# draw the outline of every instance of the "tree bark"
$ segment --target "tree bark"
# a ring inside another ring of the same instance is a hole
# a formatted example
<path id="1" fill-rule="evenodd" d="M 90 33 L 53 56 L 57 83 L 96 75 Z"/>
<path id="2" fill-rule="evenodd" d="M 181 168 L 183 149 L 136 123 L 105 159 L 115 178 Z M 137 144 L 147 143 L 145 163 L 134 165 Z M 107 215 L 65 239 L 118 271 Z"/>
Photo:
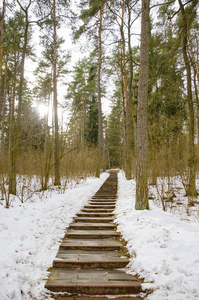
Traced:
<path id="1" fill-rule="evenodd" d="M 102 40 L 101 42 L 102 26 L 102 22 L 103 8 L 101 4 L 100 7 L 100 13 L 99 32 L 99 45 L 98 64 L 98 78 L 97 82 L 98 86 L 98 160 L 96 173 L 96 177 L 100 177 L 100 171 L 102 162 L 103 144 L 103 136 L 102 117 L 101 98 L 101 46 Z"/>
<path id="2" fill-rule="evenodd" d="M 7 57 L 6 57 L 4 77 L 4 87 L 2 95 L 3 94 L 2 100 L 3 99 L 2 103 L 1 120 L 1 141 L 0 146 L 2 154 L 4 155 L 4 147 L 5 143 L 4 139 L 5 133 L 5 127 L 6 111 L 6 95 L 7 79 Z"/>
<path id="3" fill-rule="evenodd" d="M 125 163 L 126 167 L 125 171 L 126 175 L 126 178 L 129 179 L 131 178 L 131 166 L 130 147 L 130 115 L 129 110 L 130 112 L 129 105 L 129 101 L 128 84 L 127 75 L 126 56 L 125 42 L 124 29 L 124 19 L 125 7 L 126 3 L 125 0 L 123 0 L 122 9 L 122 16 L 120 29 L 122 41 L 122 70 L 124 87 L 125 105 L 125 119 L 126 139 L 126 150 L 125 148 L 126 156 L 125 154 L 127 162 Z"/>
<path id="4" fill-rule="evenodd" d="M 140 61 L 140 68 L 139 81 L 138 98 L 137 121 L 137 154 L 136 177 L 136 198 L 135 209 L 141 210 L 145 209 L 149 209 L 148 196 L 148 143 L 147 120 L 148 91 L 149 65 L 149 29 L 150 23 L 149 12 L 149 8 L 150 0 L 142 0 L 142 7 L 141 30 L 141 38 Z"/>
<path id="5" fill-rule="evenodd" d="M 53 99 L 54 119 L 55 132 L 54 143 L 54 154 L 55 166 L 54 164 L 55 177 L 54 184 L 56 185 L 60 185 L 60 171 L 59 152 L 59 138 L 58 119 L 58 110 L 57 91 L 57 42 L 56 13 L 56 0 L 53 0 L 53 27 L 54 31 L 53 40 Z"/>
<path id="6" fill-rule="evenodd" d="M 24 9 L 19 1 L 17 0 L 18 3 L 21 8 L 25 14 L 25 19 L 26 21 L 25 26 L 24 39 L 24 43 L 22 51 L 22 56 L 20 68 L 20 78 L 18 92 L 18 98 L 19 96 L 18 103 L 18 122 L 20 123 L 21 114 L 22 102 L 22 98 L 24 79 L 24 75 L 25 59 L 27 50 L 28 38 L 29 23 L 28 16 L 28 10 L 31 4 L 31 0 L 29 2 L 28 6 Z"/>
<path id="7" fill-rule="evenodd" d="M 3 102 L 2 95 L 2 69 L 3 53 L 3 47 L 4 31 L 4 26 L 5 10 L 5 0 L 3 2 L 2 16 L 1 19 L 1 27 L 0 44 L 0 116 L 1 116 L 2 100 Z"/>
<path id="8" fill-rule="evenodd" d="M 16 143 L 15 139 L 16 139 L 14 132 L 15 124 L 14 112 L 15 108 L 15 101 L 16 89 L 16 85 L 17 79 L 16 81 L 17 74 L 16 76 L 17 70 L 17 65 L 16 52 L 15 50 L 14 59 L 14 71 L 13 84 L 13 88 L 12 99 L 10 99 L 10 106 L 9 115 L 10 113 L 9 122 L 9 194 L 13 194 L 16 195 L 16 154 L 15 156 L 16 148 Z"/>
<path id="9" fill-rule="evenodd" d="M 82 134 L 81 141 L 82 147 L 82 151 L 84 151 L 85 145 L 85 138 L 86 122 L 86 95 L 84 91 L 85 85 L 85 77 L 83 78 L 81 82 L 82 86 L 82 103 L 83 109 L 82 114 L 83 112 L 82 121 Z"/>

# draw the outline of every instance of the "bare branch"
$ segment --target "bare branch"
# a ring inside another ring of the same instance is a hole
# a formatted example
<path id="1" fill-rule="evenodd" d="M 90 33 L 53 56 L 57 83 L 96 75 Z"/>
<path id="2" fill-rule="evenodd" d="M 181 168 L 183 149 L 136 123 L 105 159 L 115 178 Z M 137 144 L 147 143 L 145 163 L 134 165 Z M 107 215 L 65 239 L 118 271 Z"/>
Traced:
<path id="1" fill-rule="evenodd" d="M 156 7 L 162 6 L 165 5 L 171 4 L 175 2 L 175 0 L 173 0 L 163 3 L 156 4 L 150 7 L 150 10 Z"/>
<path id="2" fill-rule="evenodd" d="M 32 2 L 32 0 L 29 0 L 29 3 L 27 7 L 26 8 L 26 9 L 23 7 L 19 1 L 20 0 L 17 0 L 17 2 L 22 10 L 26 13 L 28 10 Z"/>

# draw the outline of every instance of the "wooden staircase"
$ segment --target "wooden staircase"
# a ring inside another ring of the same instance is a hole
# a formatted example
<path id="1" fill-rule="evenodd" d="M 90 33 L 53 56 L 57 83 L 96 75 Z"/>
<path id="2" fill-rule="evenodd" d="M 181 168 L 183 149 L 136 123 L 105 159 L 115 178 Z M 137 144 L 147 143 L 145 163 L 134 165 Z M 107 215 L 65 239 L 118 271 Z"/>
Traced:
<path id="1" fill-rule="evenodd" d="M 136 276 L 129 275 L 122 269 L 127 265 L 129 261 L 127 257 L 123 255 L 124 246 L 120 239 L 120 235 L 116 230 L 116 226 L 114 223 L 114 211 L 117 195 L 117 172 L 110 172 L 110 176 L 86 206 L 77 214 L 65 235 L 53 264 L 53 267 L 45 286 L 49 291 L 63 294 L 53 294 L 54 299 L 73 299 L 90 300 L 95 299 L 104 300 L 108 299 L 105 295 L 122 295 L 116 300 L 126 299 L 124 300 L 133 299 L 135 300 L 142 299 L 138 296 L 141 292 L 141 284 Z"/>

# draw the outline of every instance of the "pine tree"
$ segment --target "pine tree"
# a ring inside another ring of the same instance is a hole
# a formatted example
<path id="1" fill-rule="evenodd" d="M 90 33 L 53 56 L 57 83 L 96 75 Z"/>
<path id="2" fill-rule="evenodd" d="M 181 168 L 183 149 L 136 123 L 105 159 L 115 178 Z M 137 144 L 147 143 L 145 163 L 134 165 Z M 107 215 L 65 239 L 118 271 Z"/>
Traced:
<path id="1" fill-rule="evenodd" d="M 149 8 L 150 0 L 142 0 L 142 9 L 141 32 L 141 37 L 140 60 L 140 66 L 139 83 L 138 98 L 137 121 L 137 150 L 136 155 L 137 155 L 136 178 L 136 199 L 135 208 L 139 210 L 142 209 L 149 209 L 148 198 L 148 143 L 147 120 L 147 115 L 148 93 L 148 88 L 149 66 L 149 29 L 150 25 L 149 12 Z"/>
<path id="2" fill-rule="evenodd" d="M 96 176 L 99 177 L 100 175 L 100 171 L 102 162 L 103 146 L 103 130 L 102 119 L 101 96 L 101 75 L 102 53 L 102 35 L 103 13 L 103 8 L 104 4 L 103 1 L 99 0 L 92 0 L 94 1 L 90 1 L 88 6 L 86 2 L 81 2 L 81 12 L 79 17 L 83 21 L 83 25 L 80 26 L 78 30 L 75 31 L 75 35 L 74 36 L 76 39 L 82 35 L 82 33 L 84 33 L 88 31 L 89 26 L 91 27 L 91 31 L 95 30 L 95 36 L 97 36 L 98 48 L 98 77 L 97 81 L 98 91 L 98 129 L 99 127 L 98 134 L 98 160 L 96 172 Z M 92 24 L 93 19 L 97 18 L 96 17 L 97 15 L 98 21 L 99 22 L 95 22 L 92 26 L 90 26 L 90 22 Z"/>
<path id="3" fill-rule="evenodd" d="M 92 99 L 90 103 L 88 111 L 87 126 L 85 134 L 86 140 L 88 147 L 96 147 L 98 143 L 98 108 L 96 96 L 92 95 Z"/>
<path id="4" fill-rule="evenodd" d="M 182 50 L 185 67 L 186 71 L 187 80 L 187 100 L 189 111 L 189 184 L 187 192 L 187 195 L 191 196 L 195 196 L 197 195 L 195 182 L 196 178 L 196 159 L 194 141 L 194 111 L 192 93 L 191 65 L 187 50 L 188 46 L 188 35 L 194 19 L 196 15 L 196 8 L 199 0 L 193 0 L 190 6 L 185 7 L 181 0 L 178 0 L 179 5 L 182 19 L 181 31 L 182 41 Z"/>

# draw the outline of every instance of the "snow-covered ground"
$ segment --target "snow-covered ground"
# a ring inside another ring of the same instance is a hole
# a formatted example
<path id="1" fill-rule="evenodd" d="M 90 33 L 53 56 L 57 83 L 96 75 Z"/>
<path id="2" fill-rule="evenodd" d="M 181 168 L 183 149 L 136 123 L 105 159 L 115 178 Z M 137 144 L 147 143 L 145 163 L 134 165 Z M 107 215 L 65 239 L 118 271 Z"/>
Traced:
<path id="1" fill-rule="evenodd" d="M 150 211 L 137 211 L 134 209 L 135 203 L 135 180 L 127 181 L 121 171 L 119 174 L 119 183 L 118 198 L 116 210 L 116 221 L 119 225 L 118 228 L 127 242 L 127 246 L 132 257 L 128 268 L 128 272 L 133 274 L 137 272 L 144 281 L 143 288 L 155 291 L 146 299 L 155 300 L 194 300 L 199 299 L 199 224 L 196 219 L 195 215 L 191 216 L 187 216 L 186 211 L 181 208 L 176 216 L 172 210 L 172 213 L 165 211 L 151 200 L 150 203 Z M 181 197 L 180 202 L 187 202 L 187 199 Z"/>
<path id="2" fill-rule="evenodd" d="M 64 235 L 66 227 L 70 224 L 74 216 L 88 201 L 108 177 L 108 173 L 103 173 L 99 179 L 95 178 L 88 178 L 85 182 L 75 185 L 71 188 L 66 189 L 65 194 L 60 194 L 56 191 L 48 192 L 41 198 L 35 195 L 25 203 L 21 203 L 17 196 L 8 210 L 4 205 L 0 205 L 0 300 L 6 300 L 10 299 L 19 300 L 43 300 L 49 298 L 44 293 L 45 280 L 48 276 L 47 269 L 52 266 L 52 262 L 56 255 L 60 242 Z"/>
<path id="3" fill-rule="evenodd" d="M 135 201 L 135 180 L 127 181 L 124 177 L 123 172 L 119 172 L 118 200 L 115 212 L 119 230 L 127 241 L 127 246 L 132 257 L 127 268 L 128 273 L 139 274 L 144 282 L 143 287 L 154 292 L 147 297 L 148 300 L 194 300 L 199 299 L 199 226 L 197 209 L 193 210 L 195 214 L 188 216 L 185 206 L 181 205 L 180 210 L 174 209 L 163 212 L 160 201 L 157 201 L 158 193 L 154 187 L 150 188 L 150 193 L 155 198 L 150 203 L 150 211 L 135 211 L 134 207 Z M 57 252 L 61 239 L 64 235 L 65 230 L 78 210 L 87 203 L 89 199 L 99 188 L 109 175 L 104 172 L 99 179 L 90 178 L 83 182 L 67 188 L 64 195 L 55 191 L 47 192 L 41 198 L 35 195 L 24 203 L 20 202 L 18 198 L 13 199 L 11 207 L 7 210 L 4 205 L 0 205 L 0 300 L 43 300 L 48 299 L 44 289 L 45 281 L 48 271 Z M 187 202 L 182 190 L 176 189 L 181 198 L 169 204 L 173 206 L 177 202 Z M 159 183 L 159 189 L 162 189 L 162 183 Z M 174 181 L 179 189 L 179 182 Z"/>

